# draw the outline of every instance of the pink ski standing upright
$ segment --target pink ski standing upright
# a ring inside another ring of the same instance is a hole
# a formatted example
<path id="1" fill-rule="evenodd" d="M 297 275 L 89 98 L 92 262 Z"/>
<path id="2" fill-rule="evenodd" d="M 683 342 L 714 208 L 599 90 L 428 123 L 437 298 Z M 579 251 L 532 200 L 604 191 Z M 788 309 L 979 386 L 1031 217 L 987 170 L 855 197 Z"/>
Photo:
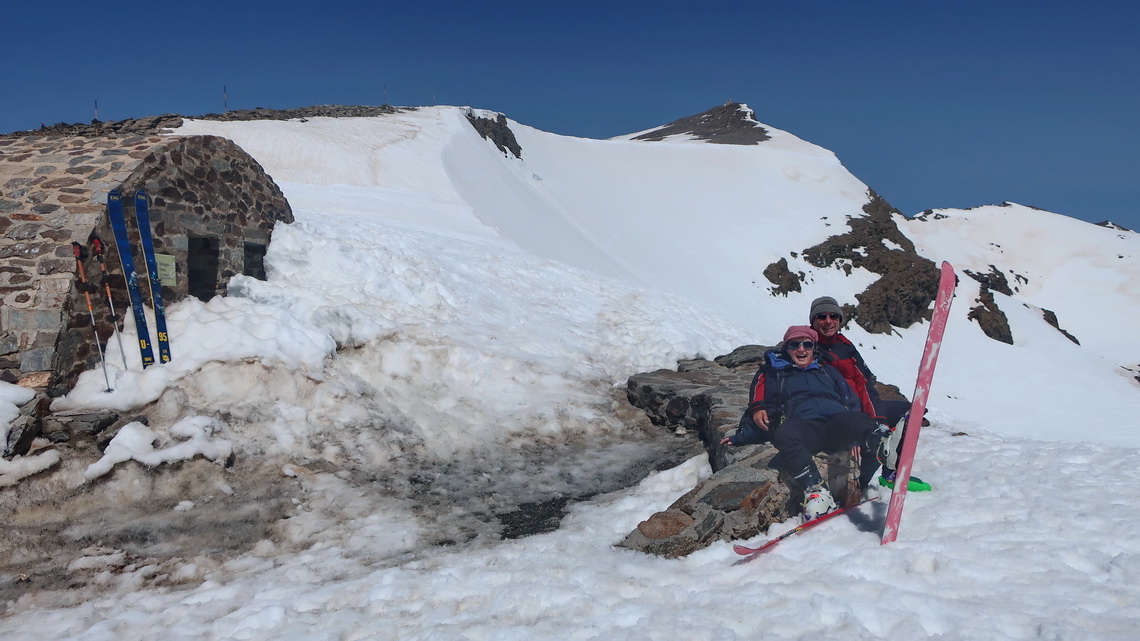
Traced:
<path id="1" fill-rule="evenodd" d="M 956 276 L 951 265 L 944 261 L 941 266 L 941 276 L 933 314 L 920 366 L 911 409 L 907 420 L 894 487 L 889 505 L 881 543 L 885 545 L 896 540 L 920 429 L 925 412 L 931 384 L 949 314 L 956 284 Z"/>

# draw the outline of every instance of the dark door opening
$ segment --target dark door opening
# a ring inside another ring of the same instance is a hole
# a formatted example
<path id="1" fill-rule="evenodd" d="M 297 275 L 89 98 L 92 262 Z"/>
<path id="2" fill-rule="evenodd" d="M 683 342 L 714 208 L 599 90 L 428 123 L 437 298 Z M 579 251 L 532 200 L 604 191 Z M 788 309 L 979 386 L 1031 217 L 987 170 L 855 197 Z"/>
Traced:
<path id="1" fill-rule="evenodd" d="M 219 239 L 207 237 L 195 237 L 191 236 L 188 240 L 188 263 L 187 267 L 188 289 L 188 294 L 205 302 L 217 295 L 218 283 L 220 246 Z"/>
<path id="2" fill-rule="evenodd" d="M 264 264 L 264 257 L 266 253 L 266 245 L 248 242 L 244 244 L 244 259 L 243 274 L 261 280 L 266 280 L 266 274 Z"/>

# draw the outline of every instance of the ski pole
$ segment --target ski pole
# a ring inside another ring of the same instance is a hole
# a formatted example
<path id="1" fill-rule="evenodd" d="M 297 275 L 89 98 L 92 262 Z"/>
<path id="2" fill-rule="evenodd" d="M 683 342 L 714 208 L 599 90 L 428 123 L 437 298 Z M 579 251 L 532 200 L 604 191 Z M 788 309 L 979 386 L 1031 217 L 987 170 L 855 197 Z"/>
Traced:
<path id="1" fill-rule="evenodd" d="M 125 371 L 129 369 L 126 359 L 126 353 L 122 343 L 121 333 L 118 329 L 118 324 L 119 318 L 114 307 L 111 289 L 109 283 L 109 276 L 104 259 L 104 244 L 98 236 L 92 238 L 94 254 L 100 266 L 102 275 L 101 282 L 105 289 L 106 297 L 110 310 L 110 317 L 116 329 L 115 333 L 117 338 Z"/>
<path id="2" fill-rule="evenodd" d="M 82 261 L 85 253 L 84 249 L 78 242 L 73 242 L 73 252 L 75 256 L 80 282 L 79 288 L 84 294 L 88 311 L 92 324 L 94 336 L 105 380 L 107 386 L 106 391 L 111 392 L 112 390 L 108 375 L 104 356 L 97 330 L 97 325 L 90 297 L 90 291 L 96 288 L 87 282 Z"/>

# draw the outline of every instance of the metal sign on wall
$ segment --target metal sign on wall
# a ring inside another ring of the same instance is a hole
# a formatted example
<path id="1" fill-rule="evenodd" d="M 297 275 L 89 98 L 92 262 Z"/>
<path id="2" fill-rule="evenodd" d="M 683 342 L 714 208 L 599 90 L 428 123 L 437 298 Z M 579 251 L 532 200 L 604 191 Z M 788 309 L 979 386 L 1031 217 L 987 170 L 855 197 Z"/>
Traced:
<path id="1" fill-rule="evenodd" d="M 155 258 L 159 277 L 164 286 L 177 287 L 177 274 L 175 258 L 173 255 L 159 254 L 155 254 Z"/>

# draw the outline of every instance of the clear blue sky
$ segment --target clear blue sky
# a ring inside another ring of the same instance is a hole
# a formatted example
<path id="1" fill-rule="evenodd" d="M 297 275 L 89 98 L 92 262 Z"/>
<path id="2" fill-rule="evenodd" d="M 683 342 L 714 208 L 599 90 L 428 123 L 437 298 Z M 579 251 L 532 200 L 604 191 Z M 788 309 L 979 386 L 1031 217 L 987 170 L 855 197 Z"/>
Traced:
<path id="1" fill-rule="evenodd" d="M 835 151 L 849 169 L 906 214 L 937 207 L 967 207 L 1010 200 L 1093 221 L 1110 219 L 1140 231 L 1140 3 L 995 0 L 789 0 L 777 2 L 493 2 L 253 2 L 204 0 L 193 2 L 23 2 L 5 9 L 4 101 L 0 101 L 0 131 L 36 128 L 42 123 L 90 121 L 97 102 L 103 121 L 167 113 L 195 115 L 223 110 L 223 85 L 231 108 L 286 108 L 320 104 L 468 105 L 494 110 L 547 132 L 601 138 L 642 130 L 734 100 L 753 106 L 760 120 Z"/>

